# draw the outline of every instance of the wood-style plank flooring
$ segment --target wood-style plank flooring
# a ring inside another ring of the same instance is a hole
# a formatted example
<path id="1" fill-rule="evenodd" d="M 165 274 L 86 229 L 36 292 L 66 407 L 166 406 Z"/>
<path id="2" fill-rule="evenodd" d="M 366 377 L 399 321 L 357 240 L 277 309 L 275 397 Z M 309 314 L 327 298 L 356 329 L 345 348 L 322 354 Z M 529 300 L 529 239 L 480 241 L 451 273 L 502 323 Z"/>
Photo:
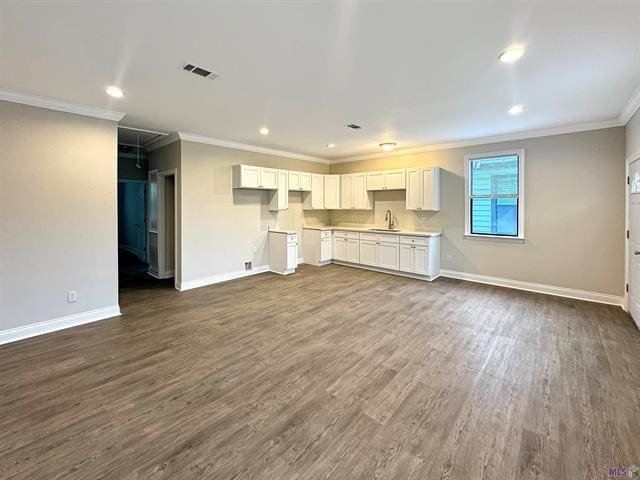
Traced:
<path id="1" fill-rule="evenodd" d="M 168 289 L 125 290 L 120 297 L 123 316 L 0 347 L 0 477 L 4 480 L 251 479 L 454 479 L 607 478 L 608 467 L 640 464 L 640 332 L 620 308 L 446 279 L 430 283 L 335 265 L 319 268 L 306 266 L 287 278 L 269 273 L 181 293 Z"/>

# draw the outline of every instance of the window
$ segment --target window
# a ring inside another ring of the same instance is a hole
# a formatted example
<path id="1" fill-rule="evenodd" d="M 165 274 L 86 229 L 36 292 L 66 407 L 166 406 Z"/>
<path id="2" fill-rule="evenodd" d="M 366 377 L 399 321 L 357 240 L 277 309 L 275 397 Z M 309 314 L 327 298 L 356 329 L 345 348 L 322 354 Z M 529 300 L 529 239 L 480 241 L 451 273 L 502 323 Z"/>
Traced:
<path id="1" fill-rule="evenodd" d="M 465 235 L 476 237 L 494 237 L 524 239 L 523 204 L 523 186 L 524 150 L 509 151 L 465 156 Z"/>

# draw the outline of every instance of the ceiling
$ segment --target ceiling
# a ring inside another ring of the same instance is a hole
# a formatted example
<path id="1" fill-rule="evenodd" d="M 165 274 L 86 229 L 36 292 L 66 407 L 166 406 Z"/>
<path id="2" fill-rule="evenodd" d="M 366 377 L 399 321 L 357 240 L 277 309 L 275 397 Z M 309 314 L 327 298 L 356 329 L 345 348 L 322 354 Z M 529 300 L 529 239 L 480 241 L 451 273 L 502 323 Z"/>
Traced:
<path id="1" fill-rule="evenodd" d="M 380 142 L 393 141 L 405 148 L 616 118 L 640 83 L 640 1 L 419 1 L 323 1 L 303 2 L 275 1 L 145 2 L 45 2 L 6 0 L 0 6 L 0 87 L 127 113 L 121 124 L 153 130 L 177 131 L 326 158 L 334 158 L 378 152 Z M 508 66 L 497 61 L 497 55 L 512 43 L 523 43 L 528 51 L 520 62 Z M 186 61 L 207 67 L 221 75 L 215 80 L 204 79 L 179 69 Z M 127 93 L 123 99 L 113 99 L 104 93 L 105 86 L 116 84 Z M 515 117 L 505 113 L 515 102 L 527 105 L 524 114 Z M 344 126 L 352 121 L 363 126 L 361 131 L 350 130 Z M 265 137 L 257 132 L 265 124 L 272 133 Z"/>

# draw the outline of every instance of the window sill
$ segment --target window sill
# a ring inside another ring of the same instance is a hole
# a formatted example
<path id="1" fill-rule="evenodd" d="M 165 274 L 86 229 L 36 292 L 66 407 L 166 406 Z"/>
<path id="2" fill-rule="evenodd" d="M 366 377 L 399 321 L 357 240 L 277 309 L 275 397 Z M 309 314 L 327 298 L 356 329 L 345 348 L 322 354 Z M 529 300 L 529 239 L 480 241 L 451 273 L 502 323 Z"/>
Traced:
<path id="1" fill-rule="evenodd" d="M 522 244 L 526 242 L 524 237 L 515 237 L 494 235 L 472 234 L 465 234 L 463 238 L 470 240 L 484 240 L 501 242 Z"/>

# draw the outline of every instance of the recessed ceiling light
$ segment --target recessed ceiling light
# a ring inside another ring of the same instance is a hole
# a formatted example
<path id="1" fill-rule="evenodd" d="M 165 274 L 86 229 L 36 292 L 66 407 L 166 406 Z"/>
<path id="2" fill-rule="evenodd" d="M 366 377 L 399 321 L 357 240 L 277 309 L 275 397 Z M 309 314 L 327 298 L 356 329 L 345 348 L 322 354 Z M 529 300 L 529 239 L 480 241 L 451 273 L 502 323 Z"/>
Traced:
<path id="1" fill-rule="evenodd" d="M 525 51 L 524 47 L 521 45 L 513 45 L 499 55 L 499 60 L 504 63 L 513 63 L 519 60 L 524 55 Z"/>
<path id="2" fill-rule="evenodd" d="M 381 143 L 379 146 L 381 147 L 383 151 L 393 151 L 395 148 L 397 144 L 392 142 L 384 142 L 386 143 Z"/>
<path id="3" fill-rule="evenodd" d="M 520 104 L 516 104 L 518 105 L 513 105 L 508 111 L 508 113 L 512 115 L 516 115 L 520 114 L 525 110 L 525 106 Z"/>
<path id="4" fill-rule="evenodd" d="M 334 143 L 330 143 L 325 146 L 328 148 L 334 148 L 336 145 Z"/>
<path id="5" fill-rule="evenodd" d="M 266 127 L 262 127 L 259 129 L 259 133 L 264 136 L 269 135 L 270 132 L 268 128 Z"/>
<path id="6" fill-rule="evenodd" d="M 124 92 L 119 87 L 115 86 L 108 86 L 105 91 L 109 95 L 115 98 L 121 98 L 124 96 Z"/>

